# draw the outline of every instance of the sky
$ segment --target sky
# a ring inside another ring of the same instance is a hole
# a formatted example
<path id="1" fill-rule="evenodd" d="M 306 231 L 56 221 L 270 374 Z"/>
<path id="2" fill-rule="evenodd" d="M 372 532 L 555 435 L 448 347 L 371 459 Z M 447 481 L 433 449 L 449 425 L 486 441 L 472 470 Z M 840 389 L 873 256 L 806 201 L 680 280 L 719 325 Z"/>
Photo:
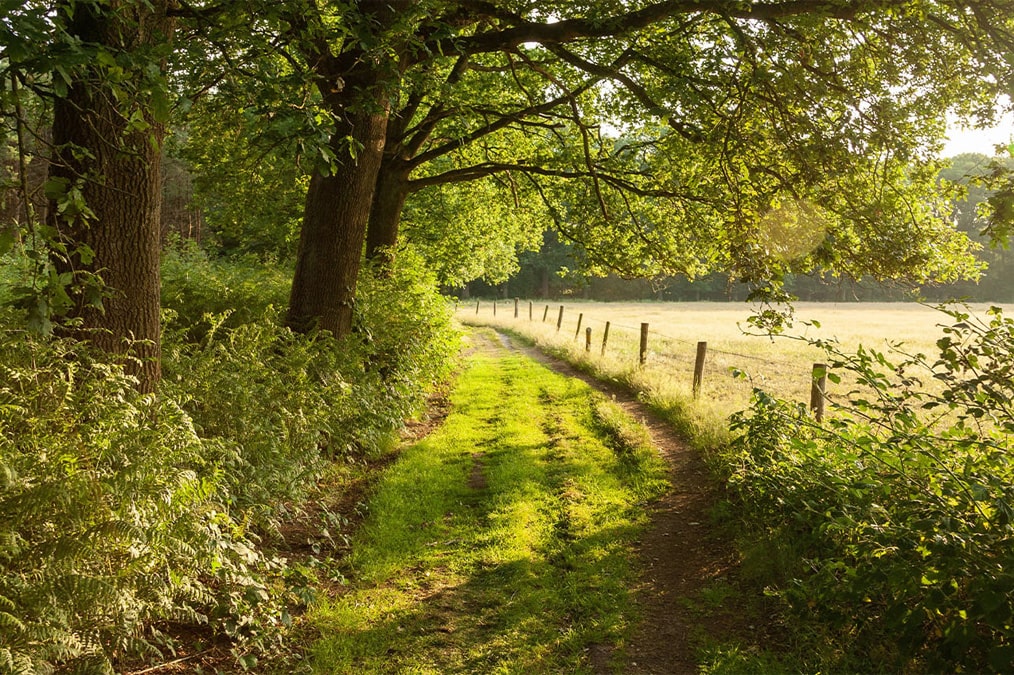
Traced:
<path id="1" fill-rule="evenodd" d="M 951 127 L 948 132 L 949 140 L 945 145 L 942 154 L 944 158 L 967 152 L 975 152 L 992 156 L 996 153 L 994 146 L 999 143 L 1006 145 L 1014 142 L 1014 114 L 1009 113 L 1004 116 L 996 127 L 989 129 L 962 129 L 955 127 Z"/>

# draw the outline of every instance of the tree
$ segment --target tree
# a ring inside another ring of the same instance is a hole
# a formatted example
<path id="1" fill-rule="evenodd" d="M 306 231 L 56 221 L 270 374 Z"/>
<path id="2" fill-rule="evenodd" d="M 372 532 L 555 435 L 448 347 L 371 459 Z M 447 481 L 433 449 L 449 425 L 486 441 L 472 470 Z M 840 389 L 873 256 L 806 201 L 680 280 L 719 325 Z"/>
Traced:
<path id="1" fill-rule="evenodd" d="M 301 332 L 317 326 L 342 337 L 351 331 L 356 284 L 361 262 L 361 253 L 383 151 L 390 106 L 391 85 L 398 81 L 397 53 L 407 48 L 399 42 L 404 33 L 402 26 L 417 21 L 418 4 L 407 0 L 380 1 L 360 0 L 344 13 L 338 26 L 343 35 L 337 50 L 332 50 L 326 17 L 299 5 L 290 16 L 297 47 L 312 71 L 323 108 L 332 116 L 333 129 L 327 150 L 332 161 L 310 175 L 287 319 L 288 326 Z"/>
<path id="2" fill-rule="evenodd" d="M 86 340 L 112 355 L 130 355 L 126 365 L 139 379 L 139 389 L 152 392 L 159 378 L 159 238 L 161 140 L 170 109 L 162 69 L 172 37 L 173 21 L 168 15 L 169 0 L 93 2 L 58 1 L 53 7 L 37 2 L 25 3 L 6 14 L 4 62 L 12 85 L 52 103 L 52 140 L 46 194 L 49 200 L 44 226 L 27 223 L 47 247 L 48 261 L 41 248 L 35 251 L 39 283 L 27 297 L 36 326 L 47 331 L 51 317 L 61 316 L 61 332 Z"/>
<path id="3" fill-rule="evenodd" d="M 888 277 L 909 274 L 946 278 L 969 273 L 973 265 L 966 241 L 946 226 L 931 156 L 942 134 L 945 111 L 989 120 L 998 94 L 1011 88 L 1014 2 L 921 0 L 900 5 L 867 0 L 755 2 L 668 1 L 651 3 L 554 2 L 525 5 L 433 0 L 389 5 L 356 1 L 338 22 L 313 4 L 295 26 L 303 61 L 315 74 L 322 104 L 336 119 L 330 148 L 336 161 L 311 178 L 289 317 L 294 328 L 318 325 L 340 335 L 348 331 L 367 214 L 379 223 L 400 212 L 406 190 L 505 173 L 528 180 L 567 237 L 584 243 L 590 262 L 634 274 L 691 273 L 724 267 L 753 280 L 776 279 L 788 270 L 827 268 L 859 276 Z M 503 152 L 505 133 L 533 137 L 531 153 Z M 799 249 L 771 241 L 771 231 L 798 235 L 808 226 L 807 247 Z M 390 227 L 378 227 L 368 243 L 371 250 L 393 242 Z M 421 159 L 438 157 L 455 166 L 439 173 Z M 795 232 L 771 227 L 787 219 L 797 224 Z"/>

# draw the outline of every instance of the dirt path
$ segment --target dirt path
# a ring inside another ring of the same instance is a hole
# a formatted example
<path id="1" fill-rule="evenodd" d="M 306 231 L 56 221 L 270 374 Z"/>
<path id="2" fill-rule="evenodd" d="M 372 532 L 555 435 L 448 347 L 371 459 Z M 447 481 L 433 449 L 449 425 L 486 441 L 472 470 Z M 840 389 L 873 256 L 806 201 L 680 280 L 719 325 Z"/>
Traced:
<path id="1" fill-rule="evenodd" d="M 626 650 L 629 659 L 625 672 L 633 674 L 667 674 L 694 673 L 698 671 L 696 651 L 702 639 L 750 635 L 754 630 L 747 617 L 736 611 L 734 598 L 702 612 L 697 600 L 702 589 L 735 575 L 739 558 L 730 543 L 717 536 L 709 525 L 708 509 L 715 501 L 715 486 L 700 456 L 678 437 L 670 425 L 637 400 L 628 390 L 598 380 L 535 348 L 523 346 L 500 333 L 500 342 L 507 349 L 521 352 L 558 372 L 579 379 L 611 397 L 636 419 L 642 420 L 662 456 L 668 460 L 672 489 L 654 505 L 651 525 L 640 543 L 639 552 L 644 572 L 636 595 L 642 620 Z"/>

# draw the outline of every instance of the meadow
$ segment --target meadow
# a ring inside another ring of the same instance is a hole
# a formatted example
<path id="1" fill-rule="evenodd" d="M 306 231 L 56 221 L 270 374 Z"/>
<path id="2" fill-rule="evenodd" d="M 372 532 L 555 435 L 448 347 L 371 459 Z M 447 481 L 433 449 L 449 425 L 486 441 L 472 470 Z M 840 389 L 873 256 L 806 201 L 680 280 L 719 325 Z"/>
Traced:
<path id="1" fill-rule="evenodd" d="M 763 335 L 748 321 L 754 308 L 741 304 L 567 303 L 558 329 L 560 303 L 528 306 L 528 302 L 499 304 L 495 317 L 491 300 L 457 307 L 462 322 L 490 324 L 522 337 L 602 378 L 620 382 L 669 419 L 687 441 L 702 451 L 729 500 L 715 506 L 714 516 L 734 533 L 741 556 L 739 575 L 750 586 L 781 602 L 783 620 L 795 636 L 808 636 L 791 648 L 802 672 L 1009 672 L 1014 655 L 1014 469 L 1009 438 L 1014 431 L 1014 321 L 983 306 L 951 308 L 955 315 L 917 304 L 797 304 L 795 325 L 780 336 Z M 815 362 L 831 363 L 827 396 L 832 403 L 823 422 L 806 411 Z M 692 371 L 698 341 L 708 341 L 707 363 L 698 400 L 691 396 Z M 647 357 L 639 364 L 640 323 L 649 323 Z M 600 355 L 605 321 L 611 324 L 605 356 Z M 768 672 L 744 663 L 732 672 Z M 837 342 L 827 354 L 813 340 Z M 585 351 L 585 329 L 592 328 L 591 348 Z"/>
<path id="2" fill-rule="evenodd" d="M 914 303 L 795 303 L 793 324 L 780 335 L 770 336 L 748 321 L 761 307 L 744 303 L 685 302 L 619 302 L 520 300 L 516 319 L 513 300 L 498 300 L 495 311 L 491 299 L 459 303 L 456 314 L 459 320 L 513 330 L 550 349 L 565 352 L 606 378 L 622 379 L 662 400 L 685 400 L 691 397 L 697 342 L 707 341 L 707 354 L 699 399 L 695 407 L 702 416 L 723 418 L 748 406 L 754 386 L 786 399 L 809 402 L 812 365 L 826 360 L 823 351 L 808 341 L 812 340 L 836 341 L 845 352 L 860 346 L 883 351 L 900 350 L 934 357 L 943 326 L 953 322 L 950 317 L 931 306 Z M 643 369 L 638 365 L 641 322 L 649 324 L 647 357 Z M 829 399 L 840 401 L 849 388 L 848 382 L 828 386 Z M 603 355 L 602 340 L 606 322 L 610 322 L 607 346 Z M 976 315 L 984 314 L 989 305 L 970 306 Z M 586 351 L 586 328 L 592 328 L 590 349 Z M 557 328 L 561 304 L 564 308 L 562 324 Z M 1007 314 L 1012 306 L 1002 306 Z"/>

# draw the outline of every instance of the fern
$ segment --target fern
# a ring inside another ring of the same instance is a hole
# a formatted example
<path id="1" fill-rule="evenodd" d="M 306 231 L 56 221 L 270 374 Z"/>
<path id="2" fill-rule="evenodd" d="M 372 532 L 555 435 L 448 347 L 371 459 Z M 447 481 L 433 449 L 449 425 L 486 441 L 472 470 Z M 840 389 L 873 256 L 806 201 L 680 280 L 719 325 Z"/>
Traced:
<path id="1" fill-rule="evenodd" d="M 273 531 L 337 455 L 375 450 L 419 403 L 428 386 L 442 376 L 454 345 L 445 307 L 419 271 L 365 283 L 359 322 L 390 326 L 390 332 L 364 329 L 370 340 L 354 338 L 339 343 L 324 335 L 296 336 L 279 324 L 277 307 L 285 298 L 285 277 L 276 271 L 255 270 L 236 264 L 214 266 L 193 252 L 167 261 L 163 383 L 157 396 L 141 396 L 120 366 L 74 342 L 33 338 L 1 327 L 17 322 L 0 307 L 0 672 L 48 672 L 54 669 L 109 673 L 119 658 L 157 653 L 170 639 L 154 627 L 173 621 L 224 627 L 245 649 L 266 649 L 275 643 L 270 627 L 285 624 L 285 605 L 274 588 L 281 585 L 282 563 L 265 557 L 257 535 Z"/>

